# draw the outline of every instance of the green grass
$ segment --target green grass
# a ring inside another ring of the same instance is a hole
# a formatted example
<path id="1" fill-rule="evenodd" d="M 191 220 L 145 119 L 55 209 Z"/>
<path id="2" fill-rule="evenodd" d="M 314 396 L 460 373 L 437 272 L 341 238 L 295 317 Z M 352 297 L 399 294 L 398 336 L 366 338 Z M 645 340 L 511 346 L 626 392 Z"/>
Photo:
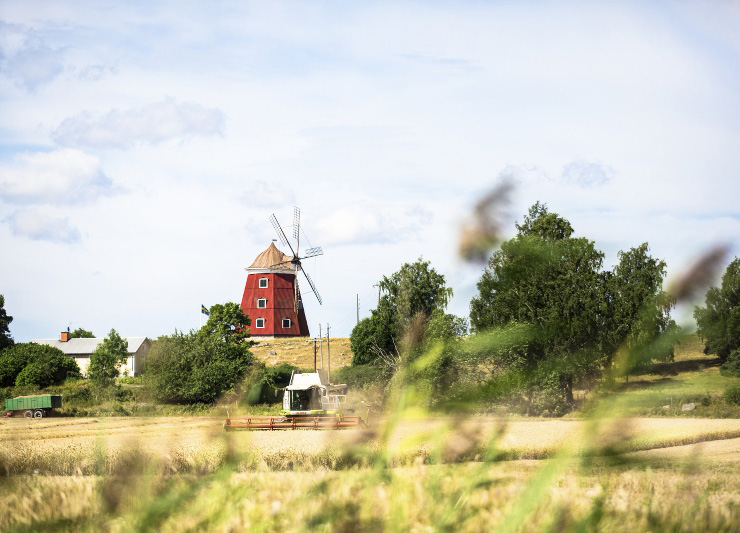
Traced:
<path id="1" fill-rule="evenodd" d="M 629 381 L 618 383 L 614 392 L 619 393 L 621 405 L 633 414 L 646 415 L 740 418 L 740 406 L 730 405 L 722 399 L 727 386 L 740 384 L 740 378 L 722 376 L 719 372 L 720 361 L 716 356 L 703 354 L 703 344 L 698 335 L 685 335 L 676 349 L 674 362 L 653 364 L 650 369 L 639 375 L 630 376 Z M 691 411 L 682 411 L 681 406 L 687 403 L 696 403 L 696 409 Z"/>

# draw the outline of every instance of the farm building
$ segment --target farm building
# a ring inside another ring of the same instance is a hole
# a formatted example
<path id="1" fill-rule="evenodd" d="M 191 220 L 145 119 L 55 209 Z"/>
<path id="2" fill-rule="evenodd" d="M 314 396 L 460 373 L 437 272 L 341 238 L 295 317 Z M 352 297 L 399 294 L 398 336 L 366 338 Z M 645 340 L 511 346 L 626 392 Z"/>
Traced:
<path id="1" fill-rule="evenodd" d="M 59 349 L 66 354 L 74 358 L 78 365 L 82 374 L 86 377 L 91 355 L 95 348 L 103 342 L 104 338 L 69 338 L 69 332 L 62 332 L 59 339 L 46 339 L 32 340 L 33 343 L 48 345 Z M 138 376 L 143 370 L 143 362 L 153 342 L 146 337 L 124 337 L 128 344 L 129 354 L 126 363 L 121 368 L 120 375 Z"/>

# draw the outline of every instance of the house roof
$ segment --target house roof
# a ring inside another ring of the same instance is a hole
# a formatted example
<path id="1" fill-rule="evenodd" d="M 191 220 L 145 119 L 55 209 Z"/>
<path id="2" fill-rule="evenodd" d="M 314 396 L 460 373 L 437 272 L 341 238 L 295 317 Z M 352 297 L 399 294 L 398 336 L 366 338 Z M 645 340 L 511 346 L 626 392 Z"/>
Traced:
<path id="1" fill-rule="evenodd" d="M 289 270 L 293 268 L 291 263 L 292 257 L 285 254 L 276 247 L 274 243 L 272 243 L 265 251 L 258 255 L 250 267 L 250 269 L 266 269 L 270 268 L 275 269 L 282 269 Z"/>
<path id="2" fill-rule="evenodd" d="M 59 349 L 67 355 L 88 355 L 92 353 L 96 347 L 105 340 L 102 338 L 74 338 L 64 342 L 58 339 L 40 339 L 30 341 L 37 344 L 45 344 Z M 123 339 L 128 340 L 128 349 L 129 355 L 137 352 L 143 343 L 149 339 L 146 337 L 127 337 Z"/>

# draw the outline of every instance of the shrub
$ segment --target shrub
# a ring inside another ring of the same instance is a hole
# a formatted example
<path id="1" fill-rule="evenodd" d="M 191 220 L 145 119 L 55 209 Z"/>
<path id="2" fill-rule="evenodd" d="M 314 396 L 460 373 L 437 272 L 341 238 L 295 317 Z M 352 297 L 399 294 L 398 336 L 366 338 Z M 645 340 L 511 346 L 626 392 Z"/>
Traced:
<path id="1" fill-rule="evenodd" d="M 34 386 L 42 388 L 63 383 L 67 379 L 78 379 L 82 377 L 77 364 L 73 358 L 66 355 L 60 350 L 50 346 L 31 343 L 23 343 L 4 350 L 0 356 L 0 386 Z"/>
<path id="2" fill-rule="evenodd" d="M 18 344 L 14 346 L 6 349 L 0 353 L 0 386 L 5 387 L 12 387 L 15 383 L 17 377 L 29 362 L 31 357 L 31 351 L 27 344 Z"/>
<path id="3" fill-rule="evenodd" d="M 724 393 L 724 397 L 727 403 L 733 404 L 740 405 L 740 385 L 731 385 L 726 388 Z"/>
<path id="4" fill-rule="evenodd" d="M 183 333 L 177 332 L 173 335 L 160 337 L 153 345 L 148 356 L 144 379 L 147 386 L 158 400 L 168 403 L 190 404 L 197 403 L 212 403 L 242 380 L 255 360 L 244 344 L 213 334 Z"/>
<path id="5" fill-rule="evenodd" d="M 350 389 L 359 389 L 369 385 L 381 383 L 387 383 L 391 378 L 389 369 L 371 364 L 366 365 L 348 366 L 339 368 L 334 374 L 332 378 L 341 383 L 346 383 Z"/>
<path id="6" fill-rule="evenodd" d="M 720 374 L 724 376 L 733 377 L 740 377 L 740 350 L 733 350 L 730 354 L 724 364 L 720 368 Z"/>

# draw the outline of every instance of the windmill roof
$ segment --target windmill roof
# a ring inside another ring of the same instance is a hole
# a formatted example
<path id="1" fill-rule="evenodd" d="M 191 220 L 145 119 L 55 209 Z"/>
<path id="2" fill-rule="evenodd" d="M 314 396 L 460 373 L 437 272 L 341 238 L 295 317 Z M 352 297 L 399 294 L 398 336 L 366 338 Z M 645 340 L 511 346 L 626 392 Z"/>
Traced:
<path id="1" fill-rule="evenodd" d="M 292 265 L 291 263 L 292 257 L 285 254 L 276 247 L 274 243 L 272 243 L 265 251 L 258 255 L 249 268 L 254 269 L 265 269 L 269 268 L 280 269 L 292 269 Z"/>

